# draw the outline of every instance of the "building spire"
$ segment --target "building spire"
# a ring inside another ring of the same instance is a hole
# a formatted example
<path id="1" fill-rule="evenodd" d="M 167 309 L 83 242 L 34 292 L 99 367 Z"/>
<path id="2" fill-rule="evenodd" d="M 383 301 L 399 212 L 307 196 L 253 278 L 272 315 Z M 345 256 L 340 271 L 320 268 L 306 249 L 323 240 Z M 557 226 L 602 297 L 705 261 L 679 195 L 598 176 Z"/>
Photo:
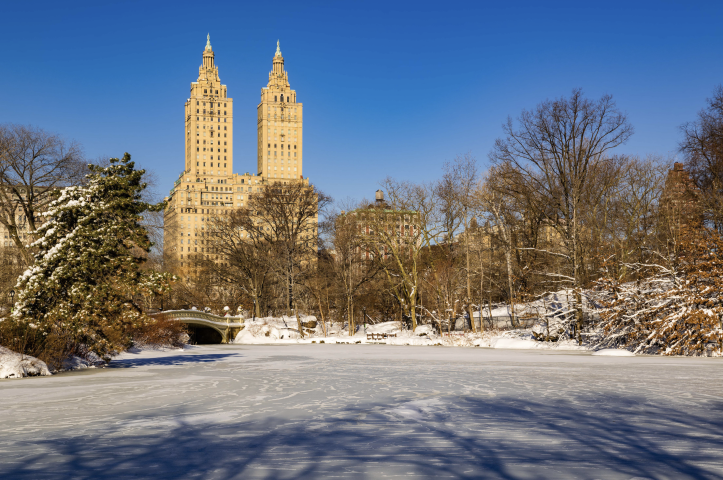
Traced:
<path id="1" fill-rule="evenodd" d="M 210 33 L 208 33 L 207 36 L 207 41 L 205 49 L 207 51 L 211 51 L 212 49 L 210 41 Z"/>
<path id="2" fill-rule="evenodd" d="M 281 57 L 282 55 L 281 51 L 280 50 L 280 43 L 278 39 L 277 41 L 277 48 L 275 53 L 275 57 Z"/>

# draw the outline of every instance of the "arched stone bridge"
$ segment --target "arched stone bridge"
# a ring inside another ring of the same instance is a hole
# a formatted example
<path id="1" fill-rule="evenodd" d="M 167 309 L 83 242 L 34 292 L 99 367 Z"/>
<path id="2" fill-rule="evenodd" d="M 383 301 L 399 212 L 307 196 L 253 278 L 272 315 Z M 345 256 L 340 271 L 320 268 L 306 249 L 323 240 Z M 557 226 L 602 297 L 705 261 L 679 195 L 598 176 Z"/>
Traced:
<path id="1" fill-rule="evenodd" d="M 193 326 L 211 328 L 220 334 L 222 339 L 221 343 L 227 343 L 234 338 L 244 326 L 244 319 L 240 317 L 223 317 L 200 311 L 194 310 L 171 310 L 161 312 L 154 315 L 164 315 L 166 318 L 184 323 Z"/>

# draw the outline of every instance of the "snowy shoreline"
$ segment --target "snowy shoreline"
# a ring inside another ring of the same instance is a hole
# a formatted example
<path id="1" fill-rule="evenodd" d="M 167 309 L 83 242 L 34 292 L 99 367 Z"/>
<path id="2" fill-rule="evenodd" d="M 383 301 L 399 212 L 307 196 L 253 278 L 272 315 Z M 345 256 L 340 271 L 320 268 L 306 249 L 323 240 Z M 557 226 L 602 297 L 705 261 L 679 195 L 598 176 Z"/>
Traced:
<path id="1" fill-rule="evenodd" d="M 312 316 L 303 316 L 301 320 L 306 335 L 303 339 L 299 334 L 296 319 L 292 317 L 269 317 L 246 320 L 244 327 L 230 343 L 237 345 L 288 345 L 311 344 L 369 344 L 403 346 L 478 347 L 496 349 L 567 351 L 613 356 L 636 356 L 632 352 L 625 350 L 608 349 L 595 351 L 588 347 L 578 345 L 575 340 L 567 339 L 554 342 L 544 342 L 535 340 L 530 329 L 500 331 L 496 330 L 477 333 L 467 332 L 452 332 L 440 336 L 430 325 L 419 325 L 414 332 L 400 328 L 400 322 L 387 322 L 359 327 L 355 334 L 350 336 L 348 329 L 335 324 L 323 326 Z M 106 366 L 100 359 L 86 360 L 74 356 L 65 361 L 62 369 L 57 372 L 51 372 L 45 363 L 34 357 L 24 356 L 0 346 L 0 379 L 21 378 L 32 376 L 48 376 L 54 373 L 78 371 Z M 150 347 L 128 349 L 127 354 L 137 354 L 153 351 L 185 351 L 193 349 L 190 345 L 183 349 Z M 124 358 L 122 353 L 114 359 Z"/>
<path id="2" fill-rule="evenodd" d="M 312 316 L 302 317 L 302 324 L 308 327 L 305 338 L 301 338 L 296 327 L 296 320 L 291 318 L 264 317 L 253 320 L 246 320 L 244 329 L 239 332 L 233 341 L 234 344 L 302 344 L 306 343 L 345 344 L 372 344 L 428 346 L 479 347 L 506 349 L 533 349 L 591 351 L 587 346 L 579 346 L 575 340 L 563 340 L 556 342 L 541 342 L 534 339 L 531 330 L 487 331 L 479 333 L 463 332 L 452 332 L 440 335 L 429 325 L 419 325 L 414 332 L 401 329 L 399 322 L 386 322 L 358 328 L 354 335 L 349 335 L 348 328 L 340 328 L 338 324 L 327 325 L 326 329 Z"/>

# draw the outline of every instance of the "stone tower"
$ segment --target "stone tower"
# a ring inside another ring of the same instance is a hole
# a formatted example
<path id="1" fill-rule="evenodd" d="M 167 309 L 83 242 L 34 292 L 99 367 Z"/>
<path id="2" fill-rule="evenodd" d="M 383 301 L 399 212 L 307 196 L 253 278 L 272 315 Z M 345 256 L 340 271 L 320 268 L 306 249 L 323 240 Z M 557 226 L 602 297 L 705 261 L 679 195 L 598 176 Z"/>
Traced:
<path id="1" fill-rule="evenodd" d="M 699 229 L 703 222 L 703 214 L 700 202 L 700 192 L 682 163 L 675 162 L 673 170 L 669 170 L 660 201 L 661 212 L 671 227 L 676 229 L 687 228 Z"/>
<path id="2" fill-rule="evenodd" d="M 303 105 L 297 102 L 295 90 L 290 89 L 288 74 L 284 69 L 284 59 L 280 50 L 279 42 L 277 42 L 277 48 L 274 56 L 267 86 L 261 89 L 261 101 L 257 107 L 258 133 L 258 147 L 257 152 L 258 174 L 272 182 L 303 178 L 303 137 L 302 133 L 303 117 Z"/>

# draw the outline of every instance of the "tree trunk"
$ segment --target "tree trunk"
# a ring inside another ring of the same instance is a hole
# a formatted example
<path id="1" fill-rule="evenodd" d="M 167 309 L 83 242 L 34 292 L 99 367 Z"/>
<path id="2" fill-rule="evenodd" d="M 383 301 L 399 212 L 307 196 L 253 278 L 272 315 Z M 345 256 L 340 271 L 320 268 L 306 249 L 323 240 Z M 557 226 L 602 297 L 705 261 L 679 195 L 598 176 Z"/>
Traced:
<path id="1" fill-rule="evenodd" d="M 298 310 L 295 306 L 294 311 L 297 321 L 298 328 L 302 339 L 305 338 L 302 325 L 300 318 L 298 314 Z"/>
<path id="2" fill-rule="evenodd" d="M 508 286 L 510 299 L 511 313 L 511 323 L 513 327 L 518 326 L 519 328 L 515 315 L 515 305 L 514 296 L 513 277 L 512 270 L 511 253 L 510 248 L 506 248 L 505 254 L 506 258 L 507 269 L 508 279 Z"/>
<path id="3" fill-rule="evenodd" d="M 477 333 L 476 325 L 474 321 L 472 304 L 471 285 L 470 259 L 469 250 L 469 228 L 467 219 L 467 215 L 465 212 L 465 234 L 466 256 L 466 278 L 468 313 L 473 332 Z M 480 327 L 482 330 L 482 319 L 480 315 Z"/>
<path id="4" fill-rule="evenodd" d="M 416 315 L 416 291 L 411 297 L 409 302 L 410 306 L 410 314 L 412 322 L 412 329 L 413 333 L 415 331 L 417 326 Z"/>
<path id="5" fill-rule="evenodd" d="M 492 328 L 494 328 L 491 305 L 491 300 L 492 294 L 491 296 L 492 286 L 492 275 L 490 275 L 489 278 L 488 301 L 488 307 Z M 492 248 L 491 248 L 490 249 L 490 265 L 492 265 L 493 253 Z"/>
<path id="6" fill-rule="evenodd" d="M 579 272 L 578 245 L 577 238 L 578 234 L 577 229 L 577 196 L 574 196 L 572 229 L 573 263 L 573 270 L 575 301 L 576 305 L 575 309 L 576 323 L 576 334 L 579 346 L 582 344 L 581 333 L 583 321 L 582 299 L 579 288 L 580 284 Z"/>
<path id="7" fill-rule="evenodd" d="M 482 255 L 481 244 L 480 246 L 480 289 L 479 306 L 478 311 L 479 309 L 480 323 L 481 331 L 484 331 L 486 329 L 483 323 L 483 311 L 484 297 L 483 299 L 484 291 L 484 276 L 483 272 L 484 272 L 482 259 Z"/>
<path id="8" fill-rule="evenodd" d="M 317 298 L 318 302 L 319 310 L 322 322 L 322 326 L 325 338 L 326 336 L 327 338 L 327 329 L 325 323 L 325 318 L 323 312 L 321 298 L 321 291 L 320 294 Z"/>
<path id="9" fill-rule="evenodd" d="M 349 328 L 349 336 L 353 336 L 355 333 L 355 325 L 353 307 L 353 303 L 351 297 L 347 297 L 347 306 L 348 304 L 347 312 Z"/>

